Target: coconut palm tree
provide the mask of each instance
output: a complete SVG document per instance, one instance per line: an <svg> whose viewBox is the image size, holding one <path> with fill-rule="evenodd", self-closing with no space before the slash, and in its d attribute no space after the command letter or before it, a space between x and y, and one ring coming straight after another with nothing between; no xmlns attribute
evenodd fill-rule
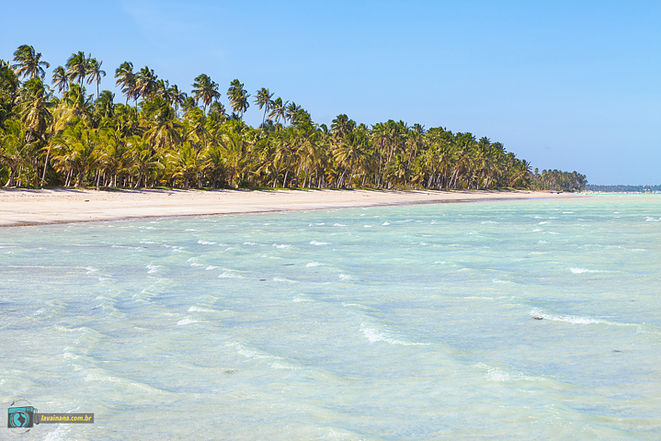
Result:
<svg viewBox="0 0 661 441"><path fill-rule="evenodd" d="M262 88L256 92L255 102L260 110L264 109L262 124L260 127L260 136L261 136L267 113L272 109L273 103L272 98L274 94L268 90L270 89Z"/></svg>
<svg viewBox="0 0 661 441"><path fill-rule="evenodd" d="M81 86L82 86L89 71L88 68L88 57L85 56L84 52L80 51L71 55L66 62L67 72L69 79L72 82L77 80Z"/></svg>
<svg viewBox="0 0 661 441"><path fill-rule="evenodd" d="M96 101L95 105L96 111L96 115L101 118L111 119L114 114L114 100L115 94L105 89L100 95Z"/></svg>
<svg viewBox="0 0 661 441"><path fill-rule="evenodd" d="M180 91L177 85L173 85L168 88L168 94L170 98L170 103L174 108L176 113L178 113L179 108L184 102L187 97L187 93Z"/></svg>
<svg viewBox="0 0 661 441"><path fill-rule="evenodd" d="M114 76L116 80L116 85L120 87L122 92L126 97L126 104L128 105L129 98L135 98L137 101L137 97L135 93L136 87L136 79L135 74L133 71L133 63L125 61L116 69Z"/></svg>
<svg viewBox="0 0 661 441"><path fill-rule="evenodd" d="M196 101L202 100L204 108L204 113L206 113L207 106L211 104L215 100L220 99L220 92L218 92L218 84L211 80L209 76L205 74L199 74L194 80L192 94Z"/></svg>
<svg viewBox="0 0 661 441"><path fill-rule="evenodd" d="M49 69L50 65L47 61L41 61L42 54L35 51L35 50L32 46L25 44L18 47L18 48L14 53L14 63L11 68L15 69L16 75L31 79L36 78L43 78L45 75L44 67Z"/></svg>
<svg viewBox="0 0 661 441"><path fill-rule="evenodd" d="M0 131L0 164L8 169L8 179L4 187L12 187L16 185L16 181L21 167L29 162L29 158L32 152L32 146L26 140L26 134L23 126L20 121L14 120L7 120L4 129Z"/></svg>
<svg viewBox="0 0 661 441"><path fill-rule="evenodd" d="M148 66L144 66L135 76L135 87L134 98L140 97L144 99L145 98L150 97L153 93L157 91L158 83L158 76L154 72L152 68L151 70Z"/></svg>
<svg viewBox="0 0 661 441"><path fill-rule="evenodd" d="M239 81L238 79L234 79L230 84L227 94L232 109L234 113L238 115L239 119L242 119L243 115L249 106L249 100L248 102L249 95L246 89L244 89L244 84Z"/></svg>
<svg viewBox="0 0 661 441"><path fill-rule="evenodd" d="M279 97L272 102L271 112L269 114L269 118L273 119L277 125L281 118L285 122L286 114L286 108L287 102L283 102L283 100Z"/></svg>
<svg viewBox="0 0 661 441"><path fill-rule="evenodd" d="M86 82L91 85L92 83L96 82L97 92L97 98L99 98L99 89L101 78L106 76L106 72L101 69L102 61L99 61L94 58L89 58L87 68L89 76Z"/></svg>
<svg viewBox="0 0 661 441"><path fill-rule="evenodd" d="M290 123L294 121L294 119L298 113L298 112L302 110L302 107L297 105L295 102L290 102L286 107L286 117L287 119Z"/></svg>
<svg viewBox="0 0 661 441"><path fill-rule="evenodd" d="M54 85L58 92L62 93L63 91L68 89L69 85L69 79L63 66L59 66L54 69L52 76L52 81Z"/></svg>

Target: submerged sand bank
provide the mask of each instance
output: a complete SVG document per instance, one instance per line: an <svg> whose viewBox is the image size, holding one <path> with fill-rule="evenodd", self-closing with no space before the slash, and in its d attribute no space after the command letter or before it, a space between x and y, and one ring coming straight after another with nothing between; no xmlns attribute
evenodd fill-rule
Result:
<svg viewBox="0 0 661 441"><path fill-rule="evenodd" d="M576 194L520 191L383 191L351 190L318 190L304 191L290 190L256 191L225 190L211 191L189 190L136 190L106 191L57 189L53 190L0 190L0 226L11 226L110 220L149 217L227 214L362 207L371 206L480 201L489 200L576 197Z"/></svg>

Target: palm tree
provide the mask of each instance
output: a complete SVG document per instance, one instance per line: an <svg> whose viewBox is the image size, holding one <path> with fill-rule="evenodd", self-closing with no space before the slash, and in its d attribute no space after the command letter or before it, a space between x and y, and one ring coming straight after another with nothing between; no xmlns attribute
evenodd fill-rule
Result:
<svg viewBox="0 0 661 441"><path fill-rule="evenodd" d="M147 66L144 66L135 76L136 80L134 98L140 97L145 98L150 97L157 90L158 82L157 83L158 76L154 72L154 71Z"/></svg>
<svg viewBox="0 0 661 441"><path fill-rule="evenodd" d="M9 170L8 179L4 187L12 187L16 185L16 180L21 166L27 162L31 152L31 145L26 140L26 136L24 128L20 121L12 120L8 120L5 124L4 130L0 131L0 163Z"/></svg>
<svg viewBox="0 0 661 441"><path fill-rule="evenodd" d="M79 52L72 54L69 58L66 63L67 69L67 74L71 82L78 80L81 87L88 73L88 60L83 51L79 51Z"/></svg>
<svg viewBox="0 0 661 441"><path fill-rule="evenodd" d="M102 140L97 130L88 128L82 123L67 127L62 134L58 136L54 148L55 152L54 157L56 168L66 172L67 178L65 186L70 185L73 177L76 176L75 188L82 186L85 177L89 172L94 171L101 162L101 150Z"/></svg>
<svg viewBox="0 0 661 441"><path fill-rule="evenodd" d="M49 127L52 117L49 108L53 105L48 100L48 95L40 78L34 78L26 82L22 90L20 99L19 112L26 131L27 141L30 142L37 140L45 142L45 134Z"/></svg>
<svg viewBox="0 0 661 441"><path fill-rule="evenodd" d="M114 111L114 99L115 95L111 92L105 89L100 95L97 100L95 104L97 116L103 118L109 119L113 117Z"/></svg>
<svg viewBox="0 0 661 441"><path fill-rule="evenodd" d="M286 108L287 102L283 102L283 100L279 97L272 102L271 112L269 114L269 118L274 119L276 125L280 119L285 120L286 116Z"/></svg>
<svg viewBox="0 0 661 441"><path fill-rule="evenodd" d="M218 84L211 80L211 78L205 74L201 74L194 79L192 94L196 101L201 100L204 106L204 113L206 113L207 106L213 101L220 98L220 92L218 92Z"/></svg>
<svg viewBox="0 0 661 441"><path fill-rule="evenodd" d="M262 88L256 92L255 102L258 106L260 110L264 108L263 119L262 124L260 128L260 136L261 136L263 128L267 113L272 109L273 103L272 98L274 94L269 91L270 89Z"/></svg>
<svg viewBox="0 0 661 441"><path fill-rule="evenodd" d="M62 93L63 91L68 89L69 85L69 80L65 70L63 66L59 66L53 70L52 79L53 84L57 89L58 92Z"/></svg>
<svg viewBox="0 0 661 441"><path fill-rule="evenodd" d="M57 132L64 130L67 126L78 123L79 119L87 122L91 122L92 110L91 95L85 95L85 89L78 84L72 84L69 90L65 92L55 112L55 116L53 130Z"/></svg>
<svg viewBox="0 0 661 441"><path fill-rule="evenodd" d="M246 158L246 154L248 146L244 137L240 133L232 132L231 133L222 135L219 141L226 159L226 164L229 174L229 186L232 187L234 180L239 177Z"/></svg>
<svg viewBox="0 0 661 441"><path fill-rule="evenodd" d="M241 120L243 115L249 106L249 100L248 102L249 95L246 89L244 89L244 84L239 81L238 79L234 79L230 84L227 94L231 106L234 113L238 115Z"/></svg>
<svg viewBox="0 0 661 441"><path fill-rule="evenodd" d="M185 92L179 90L178 85L173 85L168 88L168 94L170 98L170 103L174 108L176 113L178 113L179 108L184 102L187 96Z"/></svg>
<svg viewBox="0 0 661 441"><path fill-rule="evenodd" d="M294 119L298 113L299 111L303 110L301 106L299 106L294 102L292 102L286 106L286 115L287 121L288 119L290 123L294 121Z"/></svg>
<svg viewBox="0 0 661 441"><path fill-rule="evenodd" d="M180 127L173 109L163 98L156 96L151 100L143 102L143 113L148 123L149 128L144 135L155 151L161 151L177 143L180 139L179 131Z"/></svg>
<svg viewBox="0 0 661 441"><path fill-rule="evenodd" d="M105 77L107 73L103 70L101 70L102 61L99 61L94 58L90 58L88 61L88 66L87 66L89 77L86 82L91 85L94 82L96 82L97 90L97 98L99 98L99 88L101 77Z"/></svg>
<svg viewBox="0 0 661 441"><path fill-rule="evenodd" d="M133 63L125 61L116 69L114 77L116 78L116 85L120 87L122 92L126 97L126 104L128 105L129 98L135 97L136 79L135 75L133 71Z"/></svg>
<svg viewBox="0 0 661 441"><path fill-rule="evenodd" d="M49 69L50 65L47 61L41 61L42 54L35 52L35 50L32 46L24 44L18 47L18 48L14 53L14 59L15 63L12 67L18 76L28 77L32 79L37 77L42 78L45 76L45 72L44 67Z"/></svg>

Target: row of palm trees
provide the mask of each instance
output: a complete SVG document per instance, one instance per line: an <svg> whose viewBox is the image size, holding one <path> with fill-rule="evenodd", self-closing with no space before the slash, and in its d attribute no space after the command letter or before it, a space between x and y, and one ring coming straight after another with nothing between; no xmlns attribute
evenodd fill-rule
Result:
<svg viewBox="0 0 661 441"><path fill-rule="evenodd" d="M477 139L470 133L453 133L441 127L425 130L422 126L389 121L368 127L352 120L346 115L338 115L329 126L314 123L308 112L293 102L284 101L265 88L257 90L252 101L260 113L262 124L256 129L243 122L243 117L251 105L250 94L238 79L232 80L226 93L230 114L221 102L220 86L205 73L195 77L190 95L161 78L147 66L135 71L132 62L123 62L114 73L116 84L125 97L124 103L116 103L113 92L100 89L101 80L106 74L101 68L102 62L83 52L72 53L64 65L53 69L51 87L43 81L50 66L32 46L22 45L16 51L12 62L0 61L0 180L7 186L37 187L42 186L151 187L157 186L207 188L235 187L376 188L484 189L509 187L532 188L540 175L531 172L530 164L504 149L503 145L485 138ZM96 97L87 93L85 85L96 85ZM573 188L584 185L577 176ZM550 188L549 179L545 178L544 185Z"/></svg>

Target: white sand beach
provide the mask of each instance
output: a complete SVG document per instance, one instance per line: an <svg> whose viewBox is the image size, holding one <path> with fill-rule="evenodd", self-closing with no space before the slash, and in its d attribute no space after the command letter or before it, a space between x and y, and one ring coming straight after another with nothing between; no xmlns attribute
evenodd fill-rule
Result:
<svg viewBox="0 0 661 441"><path fill-rule="evenodd" d="M106 191L63 189L33 190L16 189L0 190L0 226L12 226L111 220L152 217L228 214L271 212L295 210L331 209L376 206L435 203L468 202L491 200L530 199L568 197L579 197L575 194L522 191L379 191L357 190L267 190L257 191L225 190L211 191L189 190L132 190Z"/></svg>

